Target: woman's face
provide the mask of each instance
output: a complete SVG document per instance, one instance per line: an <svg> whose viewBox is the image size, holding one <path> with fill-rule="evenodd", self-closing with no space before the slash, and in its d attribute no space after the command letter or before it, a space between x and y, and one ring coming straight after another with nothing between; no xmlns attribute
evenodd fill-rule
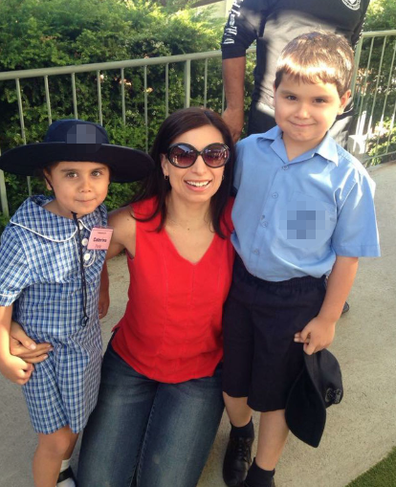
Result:
<svg viewBox="0 0 396 487"><path fill-rule="evenodd" d="M161 154L161 164L164 176L168 176L170 184L172 188L172 197L178 197L186 201L197 203L209 201L219 188L223 178L224 167L213 168L206 165L201 155L198 156L195 162L191 167L185 168L175 167L170 163L166 154ZM170 145L181 143L189 144L199 151L211 144L217 143L224 144L224 140L220 131L211 125L207 125L188 131L175 138Z"/></svg>

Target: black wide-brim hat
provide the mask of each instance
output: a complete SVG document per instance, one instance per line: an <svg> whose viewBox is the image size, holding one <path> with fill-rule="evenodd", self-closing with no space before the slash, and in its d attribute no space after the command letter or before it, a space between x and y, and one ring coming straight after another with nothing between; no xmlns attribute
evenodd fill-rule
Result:
<svg viewBox="0 0 396 487"><path fill-rule="evenodd" d="M35 176L39 170L61 161L79 161L103 163L109 166L111 170L111 180L115 182L131 182L146 178L154 167L154 162L149 155L141 151L127 147L110 144L106 130L100 125L90 122L74 119L63 119L51 124L42 143L29 144L11 149L4 153L0 158L0 169L13 174L25 176Z"/></svg>
<svg viewBox="0 0 396 487"><path fill-rule="evenodd" d="M304 354L304 366L294 383L288 397L285 413L287 425L293 434L302 441L313 447L318 447L325 427L326 419L326 409L331 405L341 402L343 395L343 389L341 372L339 364L337 360L328 350L325 349L311 355Z"/></svg>

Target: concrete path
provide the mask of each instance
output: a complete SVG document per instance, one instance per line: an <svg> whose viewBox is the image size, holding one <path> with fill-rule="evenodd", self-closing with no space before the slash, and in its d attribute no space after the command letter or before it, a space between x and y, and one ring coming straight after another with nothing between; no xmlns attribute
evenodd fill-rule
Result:
<svg viewBox="0 0 396 487"><path fill-rule="evenodd" d="M276 475L278 487L342 487L383 458L396 443L396 210L396 163L390 163L369 170L377 184L376 203L383 256L379 259L361 259L358 275L349 300L352 309L340 319L335 340L331 349L340 362L343 373L345 395L342 404L329 408L326 430L319 448L314 450L290 436ZM0 377L0 487L29 487L33 485L30 470L36 439L29 422L26 407L19 387ZM111 328L121 316L124 310L128 283L124 256L113 260L109 263L112 301L110 314L103 320L103 331L105 342L109 338ZM224 487L221 476L221 467L229 430L227 419L224 417L207 465L199 483L199 487ZM74 458L75 465L78 450Z"/></svg>

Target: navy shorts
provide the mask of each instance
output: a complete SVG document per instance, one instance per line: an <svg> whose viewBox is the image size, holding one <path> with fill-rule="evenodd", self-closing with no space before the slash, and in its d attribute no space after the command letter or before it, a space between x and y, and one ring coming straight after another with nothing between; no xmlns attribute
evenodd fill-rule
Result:
<svg viewBox="0 0 396 487"><path fill-rule="evenodd" d="M303 329L305 325L319 313L325 294L325 278L303 277L277 282L266 281L252 276L246 269L240 258L237 257L234 266L233 281L228 299L225 304L223 321L224 331L224 352L223 389L230 397L248 397L248 405L254 410L263 412L284 409L289 391L303 365L303 344L293 342L294 334Z"/></svg>

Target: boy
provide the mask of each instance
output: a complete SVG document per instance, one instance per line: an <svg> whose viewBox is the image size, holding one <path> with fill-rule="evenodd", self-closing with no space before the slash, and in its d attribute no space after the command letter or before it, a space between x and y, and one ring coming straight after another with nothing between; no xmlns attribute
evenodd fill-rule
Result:
<svg viewBox="0 0 396 487"><path fill-rule="evenodd" d="M297 37L286 46L278 62L274 87L276 127L265 133L250 136L237 144L237 162L235 186L238 191L232 215L235 229L232 239L238 255L234 268L233 282L224 313L224 397L232 428L223 467L224 482L229 486L273 487L275 468L287 439L288 429L285 419L285 406L290 388L303 366L303 353L312 354L329 346L334 338L335 326L354 281L360 256L379 256L379 244L373 200L374 184L360 162L335 143L327 133L338 113L342 113L351 93L349 88L353 69L353 52L344 37L326 33L311 33ZM252 409L261 412L257 454L249 470L253 438ZM324 284L326 275L328 279L327 291Z"/></svg>

